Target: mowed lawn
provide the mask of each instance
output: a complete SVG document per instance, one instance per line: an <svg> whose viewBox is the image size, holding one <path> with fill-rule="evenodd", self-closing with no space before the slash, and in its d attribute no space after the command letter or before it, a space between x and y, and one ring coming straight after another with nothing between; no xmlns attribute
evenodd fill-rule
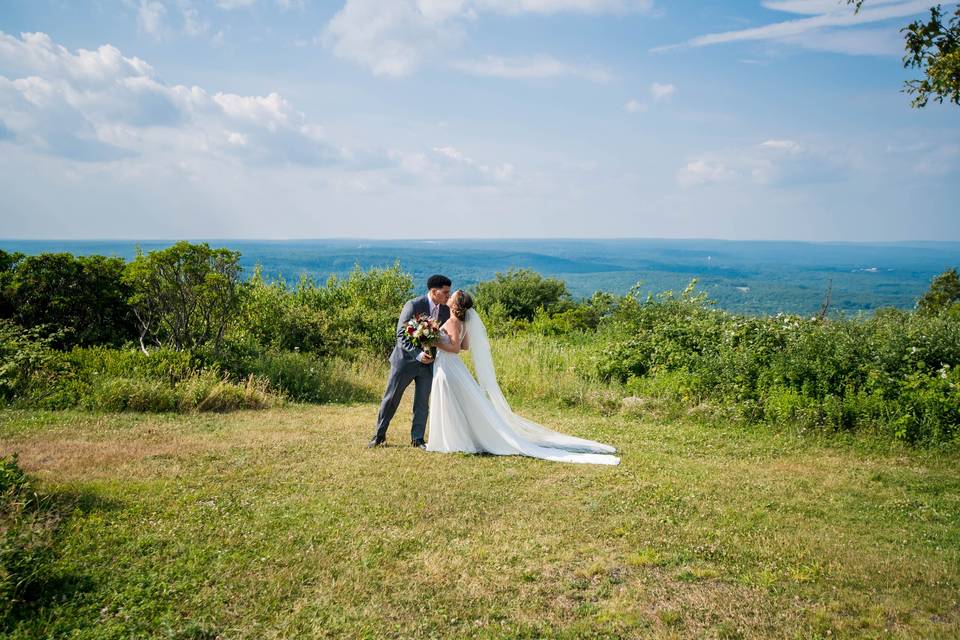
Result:
<svg viewBox="0 0 960 640"><path fill-rule="evenodd" d="M693 418L669 421L529 407L520 412L561 430L615 444L623 454L619 468L567 465L521 458L426 453L409 447L409 399L389 434L388 448L366 450L377 406L290 406L272 410L224 414L156 415L0 411L0 453L19 452L22 466L67 514L58 530L56 555L31 607L19 610L0 634L8 638L370 638L393 637L453 638L714 637L719 638L960 637L960 456L902 449L869 449L866 445L699 424Z"/></svg>

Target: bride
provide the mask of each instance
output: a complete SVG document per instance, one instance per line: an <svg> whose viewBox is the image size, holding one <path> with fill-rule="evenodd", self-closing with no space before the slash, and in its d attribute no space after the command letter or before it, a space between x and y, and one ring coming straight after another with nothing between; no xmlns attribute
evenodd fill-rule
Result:
<svg viewBox="0 0 960 640"><path fill-rule="evenodd" d="M611 446L558 433L514 414L498 386L485 327L473 307L471 295L458 289L447 302L452 315L443 325L436 358L429 404L430 428L426 451L484 453L499 455L521 455L555 461L614 465L619 463L619 458L612 455L616 450ZM475 380L457 353L469 346L477 376Z"/></svg>

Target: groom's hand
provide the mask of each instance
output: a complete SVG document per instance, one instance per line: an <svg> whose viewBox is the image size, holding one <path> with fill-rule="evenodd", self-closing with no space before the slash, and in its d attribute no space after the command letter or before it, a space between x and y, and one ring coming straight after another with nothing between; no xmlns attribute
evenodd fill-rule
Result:
<svg viewBox="0 0 960 640"><path fill-rule="evenodd" d="M422 351L419 355L417 359L423 364L430 364L433 362L433 358L429 352Z"/></svg>

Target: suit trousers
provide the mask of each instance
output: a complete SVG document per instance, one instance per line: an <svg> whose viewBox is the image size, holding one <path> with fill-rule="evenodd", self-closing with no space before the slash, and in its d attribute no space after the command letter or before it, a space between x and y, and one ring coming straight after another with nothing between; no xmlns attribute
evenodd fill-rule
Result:
<svg viewBox="0 0 960 640"><path fill-rule="evenodd" d="M398 362L394 361L378 414L376 438L380 440L385 439L387 430L401 401L404 392L411 382L415 382L415 389L411 437L412 442L423 440L425 435L429 409L429 399L433 376L433 366L415 362L402 361Z"/></svg>

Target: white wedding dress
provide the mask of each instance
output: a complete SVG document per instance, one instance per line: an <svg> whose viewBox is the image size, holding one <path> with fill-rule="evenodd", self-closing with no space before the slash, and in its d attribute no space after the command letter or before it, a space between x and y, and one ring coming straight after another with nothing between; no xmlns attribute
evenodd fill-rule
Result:
<svg viewBox="0 0 960 640"><path fill-rule="evenodd" d="M476 380L458 355L441 350L437 351L429 407L429 433L426 451L447 452L488 453L498 455L520 455L560 462L615 465L619 463L615 447L559 433L527 420L513 413L498 385L485 327L477 313L470 308L465 317L465 335L469 337L470 350L477 375ZM451 340L443 332L440 339Z"/></svg>

